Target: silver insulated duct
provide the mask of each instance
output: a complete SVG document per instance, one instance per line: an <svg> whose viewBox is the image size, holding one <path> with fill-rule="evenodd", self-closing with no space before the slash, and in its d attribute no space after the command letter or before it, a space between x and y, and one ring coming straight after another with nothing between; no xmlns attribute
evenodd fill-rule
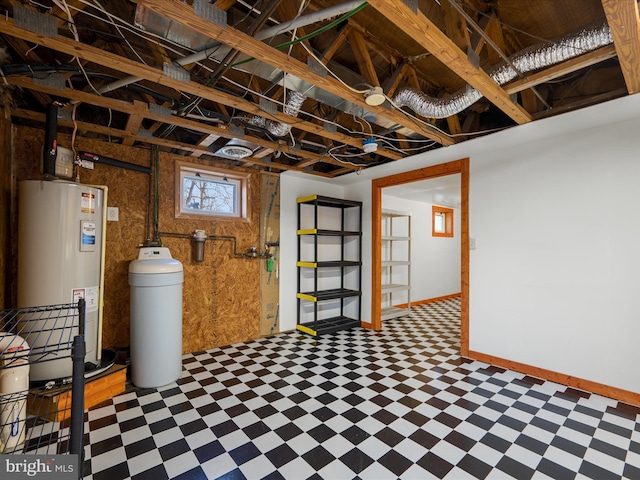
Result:
<svg viewBox="0 0 640 480"><path fill-rule="evenodd" d="M503 85L516 78L519 73L525 73L559 63L610 44L614 41L607 23L591 28L586 28L575 34L563 37L555 42L550 42L530 47L510 57L513 67L505 62L492 69L489 75L498 85ZM429 96L415 89L407 88L400 90L392 99L392 103L399 108L406 106L421 116L432 118L445 118L458 113L467 108L480 99L482 95L479 91L470 86L466 87L445 98L437 98Z"/></svg>
<svg viewBox="0 0 640 480"><path fill-rule="evenodd" d="M285 136L291 131L291 126L287 124L266 119L263 117L256 116L249 119L249 124L264 128L273 135L279 137ZM283 109L284 113L296 118L306 97L302 92L290 91L288 100Z"/></svg>

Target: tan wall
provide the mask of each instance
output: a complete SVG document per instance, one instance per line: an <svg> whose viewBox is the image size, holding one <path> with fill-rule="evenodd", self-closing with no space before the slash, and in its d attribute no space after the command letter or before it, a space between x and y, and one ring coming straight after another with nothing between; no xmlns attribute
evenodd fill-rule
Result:
<svg viewBox="0 0 640 480"><path fill-rule="evenodd" d="M183 352L187 353L259 337L260 296L259 291L259 270L265 260L234 258L232 242L207 240L204 263L191 262L191 243L189 238L162 237L163 246L169 247L173 257L183 263L184 270L183 301ZM129 300L128 263L137 257L138 247L153 233L149 224L149 211L153 212L153 204L149 202L149 178L146 174L96 163L94 170L81 169L80 183L108 186L108 206L119 207L119 222L107 222L103 339L103 348L121 348L129 346ZM251 173L250 185L251 218L247 221L194 220L175 218L174 211L174 161L179 160L211 165L210 162L160 152L158 161L160 175L159 232L191 234L197 229L204 229L208 235L236 236L239 251L247 251L253 244L259 248L260 183L258 172ZM17 167L17 180L40 178L41 152L44 135L42 130L23 127L14 127L14 163ZM150 150L82 138L78 138L76 143L79 149L138 165L149 166L154 163ZM71 143L68 136L59 135L58 140L61 146L69 147ZM12 238L13 246L18 239Z"/></svg>

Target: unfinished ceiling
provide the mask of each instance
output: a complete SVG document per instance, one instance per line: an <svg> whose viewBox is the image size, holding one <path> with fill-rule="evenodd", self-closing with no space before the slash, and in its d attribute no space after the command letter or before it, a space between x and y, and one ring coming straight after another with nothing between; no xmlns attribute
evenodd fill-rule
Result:
<svg viewBox="0 0 640 480"><path fill-rule="evenodd" d="M1 66L5 94L11 94L13 122L44 125L47 105L58 104L58 129L115 142L200 157L220 166L232 164L273 171L296 170L330 178L511 127L637 92L640 88L640 25L636 0L372 0L368 2L324 0L196 0L185 2L174 0L47 0L18 2L1 0L4 11L0 31L6 47Z"/></svg>

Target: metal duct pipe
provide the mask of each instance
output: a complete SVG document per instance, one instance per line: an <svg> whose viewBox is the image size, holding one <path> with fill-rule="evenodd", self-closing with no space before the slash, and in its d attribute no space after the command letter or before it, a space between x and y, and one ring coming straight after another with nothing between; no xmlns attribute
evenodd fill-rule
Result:
<svg viewBox="0 0 640 480"><path fill-rule="evenodd" d="M347 13L351 11L364 3L362 0L351 0L308 15L299 17L288 22L264 29L258 32L254 37L259 40L264 40L298 28L303 27ZM174 63L181 66L188 65L206 59L211 54L211 50L216 49L215 54L224 56L232 47L226 47L219 48L222 44L218 42L214 42L209 44L202 50L176 60ZM106 93L139 81L144 79L140 77L130 76L117 81L113 82L98 89L99 93Z"/></svg>
<svg viewBox="0 0 640 480"><path fill-rule="evenodd" d="M266 118L256 116L249 119L249 124L267 129L272 135L282 137L288 134L291 130L291 126L287 124L265 119ZM283 109L284 113L291 116L296 117L306 98L306 95L296 91L291 91L289 94L289 98Z"/></svg>
<svg viewBox="0 0 640 480"><path fill-rule="evenodd" d="M523 50L509 58L515 69L505 61L492 69L489 75L498 85L504 85L518 76L518 72L523 73L550 66L611 44L613 40L609 27L605 23L592 28L586 28L575 34L563 37L554 42L550 42L530 47ZM458 113L467 108L481 98L482 94L477 90L469 85L446 98L435 98L414 89L408 88L402 89L392 98L392 102L398 107L406 106L421 116L432 118L445 118Z"/></svg>
<svg viewBox="0 0 640 480"><path fill-rule="evenodd" d="M324 21L340 15L346 14L365 3L361 0L352 0L341 4L333 6L317 12L296 18L272 27L266 28L256 33L255 38L258 40L264 40L292 30L310 25L314 23ZM223 44L216 42L209 45L204 49L200 51L176 60L177 65L185 65L206 59L210 55L212 49L216 49L215 53L218 58L226 54L227 51L231 50L231 47L216 48Z"/></svg>

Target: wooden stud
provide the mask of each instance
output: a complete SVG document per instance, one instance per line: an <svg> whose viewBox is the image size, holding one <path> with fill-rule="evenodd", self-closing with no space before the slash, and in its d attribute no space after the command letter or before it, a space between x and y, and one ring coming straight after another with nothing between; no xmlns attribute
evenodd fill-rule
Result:
<svg viewBox="0 0 640 480"><path fill-rule="evenodd" d="M633 94L640 91L640 64L637 59L640 57L640 18L637 0L602 0L602 5L610 28L620 65L626 84L629 94Z"/></svg>
<svg viewBox="0 0 640 480"><path fill-rule="evenodd" d="M362 32L356 29L352 28L349 33L348 38L355 58L361 74L367 82L373 86L380 86L376 71L366 46Z"/></svg>

